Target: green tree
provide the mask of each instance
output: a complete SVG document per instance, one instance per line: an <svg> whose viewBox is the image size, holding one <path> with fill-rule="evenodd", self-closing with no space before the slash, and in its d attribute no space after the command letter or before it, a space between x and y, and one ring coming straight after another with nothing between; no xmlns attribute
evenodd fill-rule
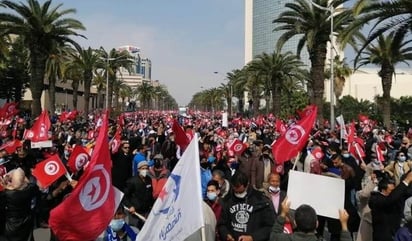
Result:
<svg viewBox="0 0 412 241"><path fill-rule="evenodd" d="M136 90L137 90L138 98L141 104L141 108L149 110L151 105L151 102L155 95L154 89L152 85L150 83L144 82L143 81L142 85L138 86Z"/></svg>
<svg viewBox="0 0 412 241"><path fill-rule="evenodd" d="M293 55L290 51L284 54L275 51L271 54L264 53L256 57L249 65L250 69L258 72L265 80L265 84L270 90L272 94L273 111L276 116L280 114L281 108L281 98L282 92L285 88L285 83L297 83L296 80L303 80L307 78L307 73L303 68L304 64L300 61L296 55ZM268 96L271 94L267 93L264 95Z"/></svg>
<svg viewBox="0 0 412 241"><path fill-rule="evenodd" d="M387 36L382 35L378 37L376 44L370 44L362 53L357 66L360 67L365 65L372 64L380 67L379 75L381 79L383 93L382 98L382 116L384 125L388 128L391 126L391 112L390 107L392 81L395 71L395 66L400 63L407 63L408 60L412 60L412 47L408 45L412 44L412 39L406 40L407 33L403 30L401 31L392 32Z"/></svg>
<svg viewBox="0 0 412 241"><path fill-rule="evenodd" d="M83 94L84 100L84 114L86 118L89 112L90 100L90 94L91 86L93 78L93 73L97 67L100 60L98 52L90 47L87 49L77 49L77 52L72 53L73 63L81 69L83 73L84 95Z"/></svg>
<svg viewBox="0 0 412 241"><path fill-rule="evenodd" d="M62 3L55 7L51 7L52 0L45 1L42 5L36 0L27 0L26 4L20 2L18 3L13 1L3 0L0 4L11 11L0 13L0 32L7 34L14 34L23 38L25 44L29 51L30 63L30 89L33 97L32 112L33 116L38 116L41 111L41 97L43 89L46 62L51 49L55 42L61 45L68 43L78 45L71 37L76 36L83 36L75 32L78 30L85 30L84 26L77 20L65 16L69 14L75 13L75 9L60 10Z"/></svg>
<svg viewBox="0 0 412 241"><path fill-rule="evenodd" d="M310 95L311 103L318 105L318 118L323 118L323 102L324 92L325 70L325 64L327 49L327 44L330 40L331 30L330 28L331 24L330 12L317 8L310 3L312 2L305 0L297 0L293 2L285 4L287 10L281 13L278 18L272 22L276 24L281 24L273 30L276 31L284 31L277 43L278 49L281 49L285 42L296 36L300 36L297 47L297 54L299 57L304 45L307 49L310 57L311 64L310 69L311 84L308 86ZM353 20L352 16L352 12L346 11L335 11L334 18L334 32L340 32ZM329 8L328 3L332 5L333 9L338 10L348 0L314 0L313 2L325 8Z"/></svg>
<svg viewBox="0 0 412 241"><path fill-rule="evenodd" d="M335 56L334 63L334 94L337 101L342 94L346 80L353 72L352 70L346 62L346 58L345 58L341 60L339 56ZM326 69L326 77L330 79L331 72L330 67Z"/></svg>
<svg viewBox="0 0 412 241"><path fill-rule="evenodd" d="M98 108L103 109L104 107L104 103L103 92L106 87L106 80L104 75L104 71L101 69L99 70L95 70L94 72L93 81L93 85L95 85L97 90L97 98Z"/></svg>
<svg viewBox="0 0 412 241"><path fill-rule="evenodd" d="M108 109L110 109L112 105L113 99L113 85L117 78L117 74L122 66L131 73L131 69L134 62L133 62L132 58L129 53L125 50L120 52L113 48L108 53L102 46L99 51L100 57L100 61L98 66L105 70L105 75L109 80L107 88L108 92L108 96L105 97L108 99L109 106Z"/></svg>
<svg viewBox="0 0 412 241"><path fill-rule="evenodd" d="M238 102L237 111L242 115L243 115L244 107L244 102L243 97L245 89L245 86L247 79L245 75L246 71L244 67L243 69L235 69L230 72L226 73L226 77L229 81L232 87L232 94L237 98Z"/></svg>

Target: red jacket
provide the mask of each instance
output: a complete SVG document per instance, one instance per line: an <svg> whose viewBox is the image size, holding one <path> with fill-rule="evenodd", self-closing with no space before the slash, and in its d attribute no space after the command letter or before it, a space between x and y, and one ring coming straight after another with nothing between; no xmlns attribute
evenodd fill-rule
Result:
<svg viewBox="0 0 412 241"><path fill-rule="evenodd" d="M153 168L151 168L150 171L150 176L152 180L153 194L153 198L156 200L159 195L163 187L167 181L168 177L170 173L168 169L164 168L163 168L158 177L155 174L155 172Z"/></svg>

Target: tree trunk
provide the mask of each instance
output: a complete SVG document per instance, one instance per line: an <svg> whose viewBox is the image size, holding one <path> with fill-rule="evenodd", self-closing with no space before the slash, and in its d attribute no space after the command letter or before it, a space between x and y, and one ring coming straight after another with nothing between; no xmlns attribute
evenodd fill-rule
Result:
<svg viewBox="0 0 412 241"><path fill-rule="evenodd" d="M77 102L78 94L79 80L73 80L72 84L73 94L73 109L76 110L77 110Z"/></svg>
<svg viewBox="0 0 412 241"><path fill-rule="evenodd" d="M227 97L228 109L228 117L231 117L232 115L232 99L230 93L228 99Z"/></svg>
<svg viewBox="0 0 412 241"><path fill-rule="evenodd" d="M84 114L85 118L87 118L89 111L90 91L93 75L92 71L85 71L84 74Z"/></svg>
<svg viewBox="0 0 412 241"><path fill-rule="evenodd" d="M109 81L107 89L108 87L108 96L105 98L108 98L108 104L107 109L110 111L112 107L113 91L113 85L114 81L111 77L110 75L109 77Z"/></svg>
<svg viewBox="0 0 412 241"><path fill-rule="evenodd" d="M41 101L42 92L44 87L44 77L47 55L43 54L39 49L35 48L30 48L30 61L32 69L30 80L30 89L32 93L32 115L33 119L38 116L39 116L42 110Z"/></svg>
<svg viewBox="0 0 412 241"><path fill-rule="evenodd" d="M97 92L97 96L98 102L97 101L98 105L98 108L103 109L104 107L103 89L101 88L99 88Z"/></svg>
<svg viewBox="0 0 412 241"><path fill-rule="evenodd" d="M324 74L326 55L327 48L326 47L326 42L321 44L317 44L311 55L310 53L311 66L310 75L312 80L313 98L311 99L311 103L317 105L318 109L317 119L322 123L323 117L323 109L324 87L325 76Z"/></svg>
<svg viewBox="0 0 412 241"><path fill-rule="evenodd" d="M391 127L391 110L390 105L391 97L390 93L392 85L392 78L394 71L394 69L388 64L383 63L382 66L381 70L379 74L381 78L382 88L383 92L382 99L382 116L384 125L387 129Z"/></svg>
<svg viewBox="0 0 412 241"><path fill-rule="evenodd" d="M260 103L259 92L258 94L259 89L258 88L254 88L252 91L252 97L253 103L252 108L253 106L252 111L252 116L256 116L257 115L259 111Z"/></svg>
<svg viewBox="0 0 412 241"><path fill-rule="evenodd" d="M49 86L48 90L49 98L49 110L52 116L55 112L55 107L56 99L55 95L56 91L56 79L54 77L50 77L52 78L49 78Z"/></svg>

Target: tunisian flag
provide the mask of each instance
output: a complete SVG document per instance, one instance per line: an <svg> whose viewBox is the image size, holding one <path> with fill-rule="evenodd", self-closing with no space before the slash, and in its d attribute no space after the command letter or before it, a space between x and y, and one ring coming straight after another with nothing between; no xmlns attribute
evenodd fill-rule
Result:
<svg viewBox="0 0 412 241"><path fill-rule="evenodd" d="M290 159L294 157L301 151L305 144L308 139L311 130L315 122L317 114L317 107L313 105L306 108L304 111L300 112L303 118L293 125L291 125L284 135L283 135L276 141L272 147L272 153L275 160L278 165L279 165Z"/></svg>
<svg viewBox="0 0 412 241"><path fill-rule="evenodd" d="M33 125L31 129L27 130L26 131L23 138L27 140L30 140L34 142L44 141L48 140L48 132L50 128L51 124L49 116L47 110L43 110L42 112L36 121Z"/></svg>
<svg viewBox="0 0 412 241"><path fill-rule="evenodd" d="M70 155L68 162L68 165L72 173L78 172L80 170L89 162L90 158L90 157L87 151L82 146L78 145L77 144Z"/></svg>
<svg viewBox="0 0 412 241"><path fill-rule="evenodd" d="M67 172L61 160L57 154L56 154L37 164L36 165L32 172L33 176L35 176L42 188L46 188L48 187L63 175Z"/></svg>
<svg viewBox="0 0 412 241"><path fill-rule="evenodd" d="M53 232L60 241L94 240L106 229L114 215L116 207L115 200L115 190L111 182L111 164L107 133L108 131L107 111L103 118L102 125L97 138L96 145L87 169L86 169L72 193L59 205L50 212L49 224Z"/></svg>
<svg viewBox="0 0 412 241"><path fill-rule="evenodd" d="M190 141L187 135L179 124L177 120L175 118L173 121L172 129L175 135L175 143L180 146L181 149L183 150L189 145Z"/></svg>
<svg viewBox="0 0 412 241"><path fill-rule="evenodd" d="M239 140L240 139L235 139L231 144L229 147L229 150L233 151L233 153L237 155L241 155L246 149L247 148L246 144Z"/></svg>

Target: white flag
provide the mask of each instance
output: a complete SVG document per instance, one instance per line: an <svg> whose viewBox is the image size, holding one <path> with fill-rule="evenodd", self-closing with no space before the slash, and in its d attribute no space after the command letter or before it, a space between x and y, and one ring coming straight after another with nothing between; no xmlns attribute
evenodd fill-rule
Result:
<svg viewBox="0 0 412 241"><path fill-rule="evenodd" d="M202 204L200 173L200 166L198 145L197 138L193 138L172 172L154 205L148 218L137 237L136 241L182 241L189 236L204 226Z"/></svg>
<svg viewBox="0 0 412 241"><path fill-rule="evenodd" d="M341 139L347 139L348 133L347 133L345 124L344 120L343 115L339 115L336 119L340 127L340 133Z"/></svg>

